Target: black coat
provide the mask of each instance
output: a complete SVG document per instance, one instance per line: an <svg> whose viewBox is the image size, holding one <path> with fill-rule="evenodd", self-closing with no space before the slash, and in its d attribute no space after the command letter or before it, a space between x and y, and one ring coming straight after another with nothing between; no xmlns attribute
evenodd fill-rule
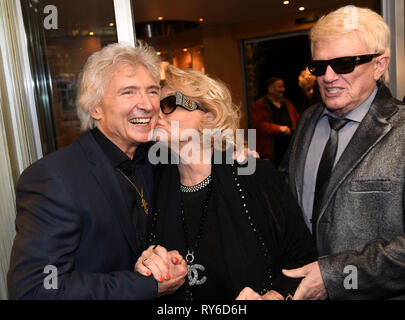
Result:
<svg viewBox="0 0 405 320"><path fill-rule="evenodd" d="M17 232L12 250L10 269L8 275L9 299L154 299L157 292L157 285L153 277L145 277L133 272L136 260L144 249L136 242L135 229L112 166L89 131L78 140L67 147L36 162L23 173L19 180L17 191L17 211L16 226ZM47 265L56 266L58 273L58 290L46 290L43 284L47 275L44 270ZM152 181L152 171L147 170L145 182ZM151 195L152 184L147 189Z"/></svg>
<svg viewBox="0 0 405 320"><path fill-rule="evenodd" d="M252 175L237 176L237 164L230 165L222 164L212 166L212 178L214 199L211 203L210 212L215 212L218 222L216 231L221 235L224 259L231 283L233 294L222 299L235 299L238 294L247 285L262 294L268 290L273 289L283 294L294 293L299 281L282 276L281 270L299 267L311 262L315 259L312 239L303 219L302 213L281 177L268 160L257 159L256 172ZM175 249L184 255L186 251L180 213L180 180L177 165L160 166L156 186L155 215L154 242L161 244L169 250Z"/></svg>

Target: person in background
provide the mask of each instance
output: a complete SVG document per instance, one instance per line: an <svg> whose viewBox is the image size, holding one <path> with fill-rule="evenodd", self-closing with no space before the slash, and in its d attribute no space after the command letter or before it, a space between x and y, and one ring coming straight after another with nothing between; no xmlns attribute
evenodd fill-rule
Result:
<svg viewBox="0 0 405 320"><path fill-rule="evenodd" d="M309 71L307 67L301 71L298 77L298 84L300 88L300 94L298 98L294 101L294 105L299 113L301 115L307 108L316 103L321 101L318 88L316 82L316 77L312 75Z"/></svg>
<svg viewBox="0 0 405 320"><path fill-rule="evenodd" d="M389 28L381 16L369 9L349 6L334 11L323 17L315 24L310 33L313 60L309 64L309 71L316 76L323 102L311 106L301 117L286 157L280 169L286 174L292 191L303 211L307 226L311 229L319 255L318 260L299 269L286 271L285 275L296 278L304 277L295 294L294 299L372 299L405 298L405 140L405 105L391 96L390 90L384 85L390 60L389 40L390 36Z"/></svg>
<svg viewBox="0 0 405 320"><path fill-rule="evenodd" d="M290 101L284 97L285 87L282 78L272 77L266 81L267 89L267 94L255 102L252 107L250 113L251 127L256 129L256 150L262 158L270 159L277 168L284 154L288 147L292 133L295 130L297 121L299 117L299 113Z"/></svg>
<svg viewBox="0 0 405 320"><path fill-rule="evenodd" d="M250 175L238 175L239 164L233 160L229 165L222 149L215 149L210 138L206 145L203 130L212 130L218 134L213 137L220 140L216 148L221 148L227 138L232 138L239 124L238 107L233 104L229 90L223 83L195 70L182 70L170 65L166 71L166 85L162 88L161 109L155 132L161 143L171 148L179 158L175 164L161 164L157 169L156 180L155 205L151 243L159 243L169 250L178 250L188 264L189 272L187 282L176 292L166 298L203 300L210 299L228 300L239 299L251 299L250 290L256 290L261 299L284 299L294 292L299 281L282 276L281 269L301 266L314 259L313 243L300 211L282 177L269 161L257 158L256 171ZM135 266L142 274L160 269L152 265L145 266L144 259L150 255L150 250L146 250ZM220 163L213 161L221 158ZM214 157L219 152L220 157Z"/></svg>
<svg viewBox="0 0 405 320"><path fill-rule="evenodd" d="M176 251L167 252L164 247L155 245L150 248L149 260L160 266L161 273L154 278L142 275L134 270L137 259L146 248L150 220L153 185L152 167L147 158L147 150L144 144L149 141L149 135L158 118L160 93L160 75L159 60L154 49L138 41L136 48L119 44L112 44L95 53L88 59L80 78L78 97L78 112L84 134L69 146L39 160L23 172L17 185L17 200L16 234L12 250L8 280L9 299L151 299L173 292L184 283L187 270L185 262Z"/></svg>

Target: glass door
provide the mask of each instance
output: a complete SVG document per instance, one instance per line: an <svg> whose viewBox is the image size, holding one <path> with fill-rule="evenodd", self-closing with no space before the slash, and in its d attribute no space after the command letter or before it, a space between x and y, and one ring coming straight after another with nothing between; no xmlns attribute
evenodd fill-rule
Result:
<svg viewBox="0 0 405 320"><path fill-rule="evenodd" d="M115 14L117 4L120 9L130 0L69 0L21 0L21 7L27 39L27 43L32 75L34 81L35 101L37 109L43 156L69 144L81 135L79 119L76 114L76 96L78 77L88 57L110 43L118 42L117 28Z"/></svg>

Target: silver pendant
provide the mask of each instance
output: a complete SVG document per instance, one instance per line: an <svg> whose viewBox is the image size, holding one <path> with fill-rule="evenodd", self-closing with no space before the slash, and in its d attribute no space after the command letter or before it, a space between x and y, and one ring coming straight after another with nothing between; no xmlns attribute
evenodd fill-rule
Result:
<svg viewBox="0 0 405 320"><path fill-rule="evenodd" d="M205 267L203 265L199 264L192 264L194 260L194 251L191 251L189 249L185 259L188 265L188 274L189 286L200 285L204 284L207 280L207 277L205 276L204 275L202 279L199 279L199 277L198 270L203 271L201 272L205 271Z"/></svg>
<svg viewBox="0 0 405 320"><path fill-rule="evenodd" d="M205 271L205 267L202 265L198 264L194 264L192 265L188 265L188 274L189 286L200 285L204 284L207 280L207 278L208 277L204 276L200 279L199 278L198 270L203 271L201 272Z"/></svg>

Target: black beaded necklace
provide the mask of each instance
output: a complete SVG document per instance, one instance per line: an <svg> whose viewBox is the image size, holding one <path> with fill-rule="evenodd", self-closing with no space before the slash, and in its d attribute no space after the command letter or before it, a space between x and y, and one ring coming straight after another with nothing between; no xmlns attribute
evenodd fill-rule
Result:
<svg viewBox="0 0 405 320"><path fill-rule="evenodd" d="M209 204L211 198L212 190L212 183L208 183L207 193L204 204L203 211L200 221L199 227L193 246L189 245L191 241L185 217L184 206L183 201L181 201L180 206L180 210L185 241L187 251L187 255L185 257L188 267L188 287L186 290L186 300L193 300L191 288L196 285L200 285L204 284L207 280L207 276L203 276L200 280L199 277L198 270L204 272L205 268L203 265L194 263L195 258L203 233L207 216Z"/></svg>

